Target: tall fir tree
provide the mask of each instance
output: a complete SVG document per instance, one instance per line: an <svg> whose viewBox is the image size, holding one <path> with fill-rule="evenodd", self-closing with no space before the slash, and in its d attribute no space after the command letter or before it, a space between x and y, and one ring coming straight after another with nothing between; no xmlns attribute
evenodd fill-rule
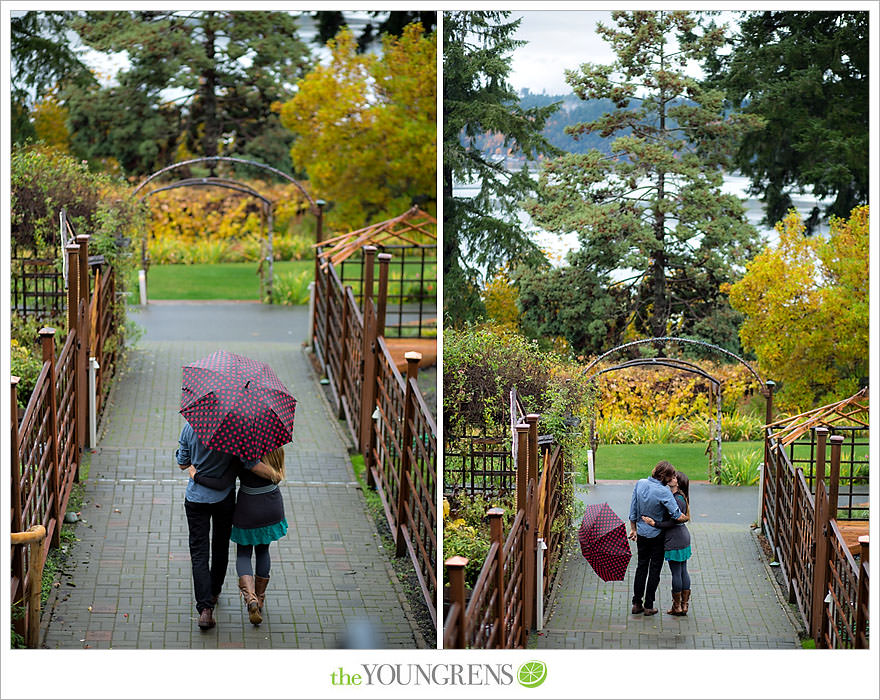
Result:
<svg viewBox="0 0 880 700"><path fill-rule="evenodd" d="M481 284L505 264L540 264L544 256L520 226L518 214L521 201L534 192L534 182L526 168L516 172L506 171L504 164L484 157L473 142L484 134L491 133L501 136L505 148L532 158L556 151L541 134L544 123L557 105L522 110L509 81L511 52L524 43L513 38L520 20L509 21L509 11L456 11L444 13L443 96L443 185L444 311L447 322L454 324L480 316L484 311L478 290ZM474 183L480 186L479 192L471 198L453 196L453 184Z"/></svg>
<svg viewBox="0 0 880 700"><path fill-rule="evenodd" d="M610 155L594 150L584 154L566 154L543 165L538 189L544 199L531 202L527 207L534 220L546 230L559 233L578 232L581 248L574 263L588 267L578 276L601 280L618 279L617 286L629 289L609 318L624 312L629 321L616 329L617 339L638 336L660 337L671 334L698 336L727 347L738 347L735 319L719 285L732 279L756 250L757 232L746 220L740 199L722 192L723 167L738 136L759 125L757 119L734 113L723 115L723 93L705 89L684 71L689 61L700 61L724 44L724 30L713 23L701 28L696 13L681 11L612 12L616 28L598 25L598 33L613 46L618 59L611 65L582 64L579 69L566 71L566 79L581 100L610 98L617 108L593 121L568 128L574 136L597 133L604 137L615 136ZM598 319L586 308L581 324L587 328Z"/></svg>
<svg viewBox="0 0 880 700"><path fill-rule="evenodd" d="M761 196L765 207L765 222L772 225L781 220L792 205L791 193L810 187L817 197L832 199L824 213L845 218L856 205L867 203L869 159L869 27L867 11L768 11L745 13L729 54L708 56L707 65L715 85L724 89L732 105L767 121L764 130L741 141L736 156L736 167L751 179L751 194Z"/></svg>
<svg viewBox="0 0 880 700"><path fill-rule="evenodd" d="M30 113L35 103L48 95L50 91L61 89L69 85L87 86L97 83L92 74L69 44L66 35L68 28L68 13L31 11L10 17L11 101L11 135L13 143L21 143L36 136Z"/></svg>
<svg viewBox="0 0 880 700"><path fill-rule="evenodd" d="M156 10L150 11L83 12L71 23L86 45L100 52L125 51L131 65L117 76L116 84L70 97L75 146L88 157L116 157L127 171L143 173L173 161L177 153L198 156L232 155L258 160L290 172L289 150L291 137L281 125L273 105L291 97L294 85L310 66L309 51L298 36L295 16L287 12L207 10L190 12ZM127 121L124 105L135 105L137 118ZM181 94L169 100L166 91L175 90Z"/></svg>

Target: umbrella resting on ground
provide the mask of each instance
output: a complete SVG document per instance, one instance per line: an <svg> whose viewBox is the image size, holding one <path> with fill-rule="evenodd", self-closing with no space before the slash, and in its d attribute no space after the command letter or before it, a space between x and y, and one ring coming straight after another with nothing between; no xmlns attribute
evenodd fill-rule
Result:
<svg viewBox="0 0 880 700"><path fill-rule="evenodd" d="M627 537L625 524L614 512L607 503L587 505L585 514L578 532L578 537L583 555L603 581L623 581L631 556L631 551Z"/></svg>
<svg viewBox="0 0 880 700"><path fill-rule="evenodd" d="M184 366L180 412L192 426L195 432L207 447L236 455L244 460L256 459L291 441L296 401L271 368L265 363L224 351L217 351L206 357Z"/></svg>

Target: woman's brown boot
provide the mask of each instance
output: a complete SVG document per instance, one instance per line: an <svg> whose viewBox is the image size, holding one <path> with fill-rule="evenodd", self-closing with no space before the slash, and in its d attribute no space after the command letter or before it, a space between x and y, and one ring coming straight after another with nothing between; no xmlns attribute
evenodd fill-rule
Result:
<svg viewBox="0 0 880 700"><path fill-rule="evenodd" d="M689 602L691 591L690 589L685 589L681 591L682 596L681 599L681 615L687 615L689 606Z"/></svg>
<svg viewBox="0 0 880 700"><path fill-rule="evenodd" d="M667 614L675 616L679 616L683 615L682 608L682 592L672 592L673 604L671 609L666 611Z"/></svg>
<svg viewBox="0 0 880 700"><path fill-rule="evenodd" d="M259 625L262 621L258 600L255 591L255 583L253 575L243 575L239 577L239 586L242 597L247 607L250 622L255 625Z"/></svg>
<svg viewBox="0 0 880 700"><path fill-rule="evenodd" d="M259 611L262 611L265 598L265 592L269 581L269 577L265 577L255 576L255 592L258 602Z"/></svg>

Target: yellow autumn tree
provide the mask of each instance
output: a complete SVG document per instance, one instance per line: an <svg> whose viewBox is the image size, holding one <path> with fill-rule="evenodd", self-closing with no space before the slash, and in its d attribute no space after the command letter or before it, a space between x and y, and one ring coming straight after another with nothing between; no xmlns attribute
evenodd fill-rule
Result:
<svg viewBox="0 0 880 700"><path fill-rule="evenodd" d="M516 303L517 297L517 290L509 276L507 267L496 273L483 290L481 295L488 317L497 325L509 331L516 331L519 326L520 313Z"/></svg>
<svg viewBox="0 0 880 700"><path fill-rule="evenodd" d="M69 153L71 136L67 125L68 113L64 105L58 100L56 91L53 90L35 104L32 115L34 128L37 138L49 147L63 153Z"/></svg>
<svg viewBox="0 0 880 700"><path fill-rule="evenodd" d="M420 23L408 24L399 38L385 35L381 56L357 53L357 40L347 28L327 43L332 55L329 64L318 66L298 83L297 94L280 108L282 124L297 135L290 153L295 166L306 170L315 196L332 202L327 219L331 229L355 229L403 213L415 202L433 214L436 210L436 34L425 35Z"/></svg>
<svg viewBox="0 0 880 700"><path fill-rule="evenodd" d="M868 250L868 206L854 208L848 220L832 218L828 238L804 236L805 225L794 210L775 226L780 238L778 244L766 249L748 264L745 276L737 283L727 287L731 305L746 316L739 334L743 347L754 352L764 375L781 383L779 402L780 408L799 411L854 394L868 374L869 294Z"/></svg>

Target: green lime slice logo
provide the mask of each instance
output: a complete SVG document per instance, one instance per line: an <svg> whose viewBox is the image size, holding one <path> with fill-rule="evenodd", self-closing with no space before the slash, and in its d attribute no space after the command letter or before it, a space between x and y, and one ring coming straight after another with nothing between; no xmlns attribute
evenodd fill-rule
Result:
<svg viewBox="0 0 880 700"><path fill-rule="evenodd" d="M521 686L528 688L534 688L539 686L545 681L547 674L547 668L545 663L540 661L530 661L521 665L518 670L517 679Z"/></svg>

